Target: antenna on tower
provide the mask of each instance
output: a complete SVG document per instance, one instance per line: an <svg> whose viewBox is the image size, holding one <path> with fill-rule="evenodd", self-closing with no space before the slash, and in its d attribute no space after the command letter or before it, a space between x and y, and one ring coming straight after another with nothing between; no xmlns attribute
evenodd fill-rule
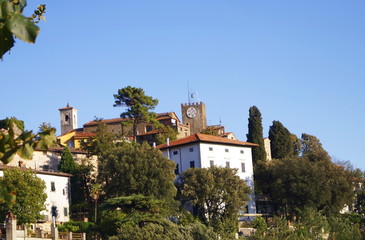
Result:
<svg viewBox="0 0 365 240"><path fill-rule="evenodd" d="M191 101L190 103L190 96L191 98L190 93L189 81L187 81L188 93L188 103L190 106Z"/></svg>

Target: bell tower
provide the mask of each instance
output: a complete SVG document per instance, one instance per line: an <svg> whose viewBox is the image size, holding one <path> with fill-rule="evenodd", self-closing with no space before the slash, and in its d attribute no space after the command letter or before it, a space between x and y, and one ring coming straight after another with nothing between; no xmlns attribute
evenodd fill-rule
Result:
<svg viewBox="0 0 365 240"><path fill-rule="evenodd" d="M201 132L201 131L207 127L206 112L205 104L202 102L192 102L194 103L182 104L181 103L182 118L183 124L186 124L190 126L190 133L193 134Z"/></svg>
<svg viewBox="0 0 365 240"><path fill-rule="evenodd" d="M64 108L59 108L60 114L61 131L61 135L63 135L68 132L72 130L77 128L77 118L78 120L77 114L78 110L75 108L69 106L69 104L66 104L68 105Z"/></svg>

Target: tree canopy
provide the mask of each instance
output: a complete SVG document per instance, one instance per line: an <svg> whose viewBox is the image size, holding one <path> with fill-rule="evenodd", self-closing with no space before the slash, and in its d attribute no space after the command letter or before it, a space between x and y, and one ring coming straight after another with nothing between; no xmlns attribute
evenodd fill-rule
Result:
<svg viewBox="0 0 365 240"><path fill-rule="evenodd" d="M352 182L352 174L341 166L339 166L325 159L313 162L306 157L291 157L273 161L266 163L261 163L257 166L256 173L256 183L258 187L262 192L270 197L274 207L274 211L279 214L285 214L289 217L292 218L305 208L311 208L321 212L329 216L338 214L340 210L344 208L345 204L350 204L354 194Z"/></svg>
<svg viewBox="0 0 365 240"><path fill-rule="evenodd" d="M158 100L146 95L143 89L130 86L126 87L118 90L118 93L114 95L115 102L114 107L125 107L126 111L121 113L120 116L122 118L129 118L132 122L133 136L135 140L137 133L137 125L143 122L148 122L158 124L156 120L157 115L153 112L149 112L157 106Z"/></svg>
<svg viewBox="0 0 365 240"><path fill-rule="evenodd" d="M113 149L102 152L99 158L99 181L105 183L103 189L107 198L111 198L136 194L141 194L145 196L153 196L159 199L172 199L176 193L176 189L173 184L175 177L174 171L176 163L164 157L160 151L150 146L146 143L140 144L136 143L122 142Z"/></svg>
<svg viewBox="0 0 365 240"><path fill-rule="evenodd" d="M16 195L16 199L14 203L5 202L0 205L1 210L4 217L7 211L10 210L17 216L18 223L21 224L36 222L37 220L42 218L41 211L46 209L44 203L45 203L47 196L45 192L46 186L43 180L37 177L33 171L29 170L21 170L13 168L15 169L4 169L4 178L0 181L3 181L6 186L13 190Z"/></svg>
<svg viewBox="0 0 365 240"><path fill-rule="evenodd" d="M258 144L259 146L252 149L252 159L254 164L261 160L266 160L266 154L264 146L263 138L263 134L262 119L261 114L259 110L256 106L252 106L249 110L248 127L247 141L249 142Z"/></svg>
<svg viewBox="0 0 365 240"><path fill-rule="evenodd" d="M178 181L178 187L182 202L187 202L197 210L196 216L204 223L219 231L230 229L229 232L235 231L235 227L237 222L239 211L243 209L249 199L248 195L251 191L245 182L236 175L237 169L213 167L209 168L191 168L182 173L179 177Z"/></svg>

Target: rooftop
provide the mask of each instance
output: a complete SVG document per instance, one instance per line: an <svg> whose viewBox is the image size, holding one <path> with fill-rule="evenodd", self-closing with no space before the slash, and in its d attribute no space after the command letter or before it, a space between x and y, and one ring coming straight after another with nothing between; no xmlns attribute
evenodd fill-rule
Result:
<svg viewBox="0 0 365 240"><path fill-rule="evenodd" d="M196 133L198 134L191 135L187 137L172 141L171 141L168 146L166 143L157 146L158 149L163 149L175 146L184 145L197 142L202 142L213 143L222 144L233 145L250 147L254 147L258 146L257 144L230 139L225 138L206 134Z"/></svg>

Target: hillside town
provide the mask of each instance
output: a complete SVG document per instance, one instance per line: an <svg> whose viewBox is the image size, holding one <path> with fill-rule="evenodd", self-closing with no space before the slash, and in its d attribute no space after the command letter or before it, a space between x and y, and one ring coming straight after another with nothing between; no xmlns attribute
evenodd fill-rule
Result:
<svg viewBox="0 0 365 240"><path fill-rule="evenodd" d="M143 237L146 232L157 231L144 226L169 226L171 233L186 239L181 229L176 231L177 226L191 228L191 240L204 236L208 239L232 239L237 238L264 239L274 234L270 226L297 237L305 233L297 231L310 222L311 226L300 231L308 231L307 240L319 234L321 239L337 239L338 229L327 228L332 224L325 219L345 224L339 228L347 228L348 234L361 237L364 201L363 174L350 166L333 164L317 138L304 133L300 139L296 138L277 120L270 128L269 137L263 138L260 111L254 106L249 109L247 141L238 140L233 132L226 132L223 125L207 125L207 114L204 102L189 101L180 105L181 120L175 112L156 113L152 111L158 101L146 95L142 89L129 86L119 90L115 97L115 105L121 105L125 108L120 118L108 119L95 119L78 126L78 109L70 105L59 108L61 134L55 138L46 138L56 131L47 124L42 125L43 133L33 139L36 143L34 150L26 154L23 148L27 141L18 141L24 132L23 123L15 119L5 119L0 122L3 145L7 135L19 142L13 155L6 160L7 153L5 148L0 169L3 187L2 199L7 203L1 209L10 227L6 227L6 239L19 239L16 234L7 232L16 219L22 224L26 237L48 235L57 240L59 232L81 232L80 238L98 238L107 239L115 235L120 239L128 239L129 234L138 230ZM23 185L8 185L12 176L19 183L20 179L15 178L19 169L26 185L33 181L31 175L42 181L45 187L37 187L44 200L33 198L34 202L41 201L41 206L32 217L23 217L24 207L18 201L34 190L22 190ZM46 147L40 147L45 139L54 139ZM197 228L206 229L198 234ZM15 200L7 199L14 194Z"/></svg>

